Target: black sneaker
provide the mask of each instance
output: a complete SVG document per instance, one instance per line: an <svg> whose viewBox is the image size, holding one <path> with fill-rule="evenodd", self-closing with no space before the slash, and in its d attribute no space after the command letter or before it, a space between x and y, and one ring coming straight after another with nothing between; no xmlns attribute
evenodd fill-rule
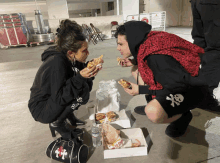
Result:
<svg viewBox="0 0 220 163"><path fill-rule="evenodd" d="M146 115L145 111L145 107L147 106L137 106L134 110L135 113L142 115Z"/></svg>
<svg viewBox="0 0 220 163"><path fill-rule="evenodd" d="M186 132L187 128L193 117L191 112L189 111L185 113L179 118L179 119L171 123L170 124L166 129L165 132L167 136L168 134L168 136L173 138L182 136Z"/></svg>

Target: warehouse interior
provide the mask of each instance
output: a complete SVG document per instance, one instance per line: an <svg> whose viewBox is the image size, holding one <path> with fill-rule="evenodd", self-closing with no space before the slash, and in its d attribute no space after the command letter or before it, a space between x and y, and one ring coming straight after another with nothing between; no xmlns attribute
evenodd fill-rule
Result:
<svg viewBox="0 0 220 163"><path fill-rule="evenodd" d="M133 111L136 106L147 104L144 96L130 96L118 85L118 89L121 97L120 102L120 108L125 109L130 121L132 128L141 128L147 144L147 152L145 156L135 156L106 159L105 158L102 146L95 148L92 146L91 129L93 123L89 118L89 112L88 107L96 104L96 92L99 88L99 81L116 80L123 78L131 82L135 82L131 75L130 70L119 66L116 58L121 56L117 49L116 40L111 33L115 30L110 22L116 21L120 25L132 19L139 20L146 18L150 22L155 30L160 30L175 34L180 37L192 43L193 41L191 34L193 22L190 0L79 0L0 0L0 99L0 146L2 150L0 154L0 163L59 163L49 157L44 153L50 143L60 137L58 133L54 139L51 135L48 124L43 124L36 121L32 117L28 108L28 101L30 97L30 90L39 67L42 63L41 56L44 50L51 46L55 46L56 30L62 20L67 19L74 20L80 25L85 24L89 26L91 22L101 32L103 40L88 40L90 54L87 60L93 59L103 55L104 62L102 71L95 78L89 101L86 105L81 106L75 115L80 119L86 121L86 125L79 127L84 130L84 142L89 148L88 163L129 163L133 162L144 163L220 163L220 134L219 130L220 124L220 113L213 111L203 110L199 108L192 110L193 118L186 132L182 137L173 139L167 136L164 132L168 124L153 124L146 116L138 115ZM22 33L13 35L14 41L10 40L10 32L3 34L3 30L11 28L15 28ZM12 27L6 27L9 23L4 23L4 20L12 18L14 15L16 20L23 19ZM157 22L154 22L155 15L160 17ZM37 19L43 22L43 27L38 24ZM40 15L36 16L37 12L40 11Z"/></svg>

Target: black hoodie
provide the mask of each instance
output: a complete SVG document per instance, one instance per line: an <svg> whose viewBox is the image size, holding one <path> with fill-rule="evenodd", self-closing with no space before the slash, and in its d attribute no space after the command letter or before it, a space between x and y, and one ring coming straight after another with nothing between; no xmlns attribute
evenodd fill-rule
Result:
<svg viewBox="0 0 220 163"><path fill-rule="evenodd" d="M38 119L39 114L43 114L42 109L47 106L59 109L61 109L72 103L78 97L82 97L83 101L82 105L88 102L89 97L89 93L92 88L94 78L88 79L82 77L79 72L81 70L87 65L76 61L74 68L72 64L68 59L65 54L57 51L53 45L43 52L41 59L43 62L36 74L33 85L30 90L31 90L30 99L28 105L31 113L35 120L39 120ZM73 71L77 69L76 67L79 71Z"/></svg>

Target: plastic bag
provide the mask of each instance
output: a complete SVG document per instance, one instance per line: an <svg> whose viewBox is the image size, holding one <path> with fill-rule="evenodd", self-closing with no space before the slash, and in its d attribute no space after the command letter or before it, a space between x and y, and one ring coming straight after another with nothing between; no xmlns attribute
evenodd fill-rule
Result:
<svg viewBox="0 0 220 163"><path fill-rule="evenodd" d="M213 90L213 93L216 99L218 100L220 106L220 82L218 86L218 87Z"/></svg>
<svg viewBox="0 0 220 163"><path fill-rule="evenodd" d="M99 84L99 88L96 92L96 111L99 113L106 113L110 111L118 112L120 109L120 94L117 88L117 84L115 80L109 80L107 81L100 81ZM89 118L90 120L94 120L94 111L90 116Z"/></svg>

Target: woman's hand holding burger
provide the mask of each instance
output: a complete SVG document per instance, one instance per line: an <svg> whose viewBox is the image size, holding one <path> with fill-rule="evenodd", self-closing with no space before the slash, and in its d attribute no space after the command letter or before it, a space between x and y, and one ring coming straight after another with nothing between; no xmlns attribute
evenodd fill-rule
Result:
<svg viewBox="0 0 220 163"><path fill-rule="evenodd" d="M80 71L80 75L85 78L90 78L96 76L98 72L98 71L101 69L95 66L91 67L93 68L88 69L87 67Z"/></svg>
<svg viewBox="0 0 220 163"><path fill-rule="evenodd" d="M85 78L90 78L96 76L101 69L102 69L102 63L104 63L103 58L102 60L103 55L98 58L95 58L90 61L89 62L87 66L87 67L80 71L81 76Z"/></svg>

